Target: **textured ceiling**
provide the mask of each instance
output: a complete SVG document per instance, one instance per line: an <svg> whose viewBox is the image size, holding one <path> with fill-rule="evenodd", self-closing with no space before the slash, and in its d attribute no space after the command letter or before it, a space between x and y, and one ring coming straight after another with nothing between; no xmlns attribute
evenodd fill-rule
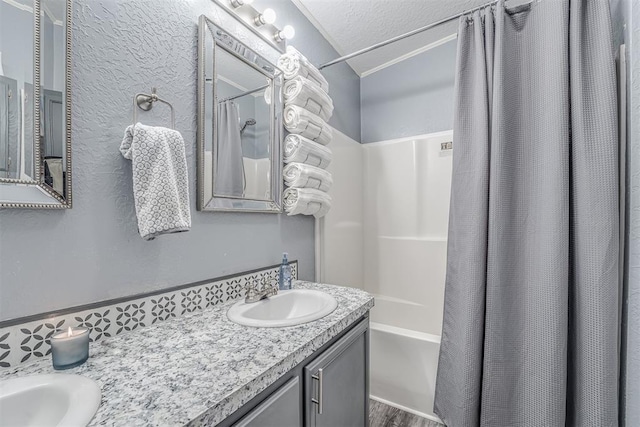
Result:
<svg viewBox="0 0 640 427"><path fill-rule="evenodd" d="M488 2L488 0L293 0L296 5L323 34L340 54L344 55L407 32ZM455 33L457 29L457 21L453 21L407 39L392 44L348 61L352 68L360 75L395 59Z"/></svg>

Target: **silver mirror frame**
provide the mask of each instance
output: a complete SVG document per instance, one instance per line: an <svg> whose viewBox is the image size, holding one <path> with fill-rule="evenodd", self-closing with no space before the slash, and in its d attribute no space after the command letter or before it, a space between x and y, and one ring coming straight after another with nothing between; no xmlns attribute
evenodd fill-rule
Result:
<svg viewBox="0 0 640 427"><path fill-rule="evenodd" d="M281 138L283 133L281 93L283 81L283 72L275 65L234 37L202 14L199 19L198 62L198 87L197 174L197 209L200 211L282 213L282 143ZM205 172L206 124L205 120L206 80L205 72L207 56L207 47L206 37L211 37L214 51L208 54L215 60L215 49L222 49L252 67L271 78L271 85L272 101L270 109L271 122L270 127L271 193L271 200L248 199L233 197L223 197L205 194ZM215 159L217 147L217 129L213 125L213 139L212 150ZM212 188L215 188L215 162L212 162ZM214 100L213 118L217 117L217 104ZM216 74L215 61L213 67L213 74ZM238 53L238 46L243 54ZM282 81L279 85L275 82Z"/></svg>
<svg viewBox="0 0 640 427"><path fill-rule="evenodd" d="M33 115L34 127L33 153L34 167L34 175L39 179L31 180L26 180L6 178L0 178L0 184L19 184L38 188L53 199L51 203L37 203L0 201L0 208L55 209L72 209L72 161L71 138L71 71L72 65L71 56L72 30L71 26L72 20L73 0L66 0L65 9L65 120L64 128L65 132L65 165L66 169L65 180L66 198L61 196L44 183L43 164L42 154L40 150L39 136L41 132L41 88L40 63L41 51L40 47L41 31L41 0L33 0L34 10L34 53L33 57L34 65L33 83L34 89Z"/></svg>

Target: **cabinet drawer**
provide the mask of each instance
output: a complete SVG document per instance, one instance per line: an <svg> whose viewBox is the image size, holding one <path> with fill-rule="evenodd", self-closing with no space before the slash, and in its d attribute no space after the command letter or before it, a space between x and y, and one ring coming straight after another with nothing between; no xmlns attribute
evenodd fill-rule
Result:
<svg viewBox="0 0 640 427"><path fill-rule="evenodd" d="M265 400L252 410L234 425L234 427L296 427L300 425L301 419L300 396L300 381L298 376L290 380L281 387Z"/></svg>

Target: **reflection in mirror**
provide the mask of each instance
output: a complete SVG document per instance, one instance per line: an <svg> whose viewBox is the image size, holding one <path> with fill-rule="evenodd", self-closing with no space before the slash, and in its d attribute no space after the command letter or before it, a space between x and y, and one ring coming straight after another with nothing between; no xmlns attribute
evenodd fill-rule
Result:
<svg viewBox="0 0 640 427"><path fill-rule="evenodd" d="M203 160L199 165L199 209L204 210L243 210L273 212L280 212L281 170L280 140L281 130L281 107L279 96L272 98L271 93L279 93L283 77L276 75L277 68L201 16L200 43L200 84L199 145L199 155Z"/></svg>
<svg viewBox="0 0 640 427"><path fill-rule="evenodd" d="M69 122L67 101L69 86L67 41L69 40L70 6L67 0L1 0L0 5L0 207L17 207L70 208L70 155L68 148L70 137L67 133ZM33 15L39 15L39 20L35 20Z"/></svg>
<svg viewBox="0 0 640 427"><path fill-rule="evenodd" d="M21 144L19 143L20 113L18 101L19 94L18 89L17 80L4 76L0 76L0 149L0 176L4 178L11 178L18 179L20 172L19 164L20 160L20 148Z"/></svg>
<svg viewBox="0 0 640 427"><path fill-rule="evenodd" d="M64 179L66 172L64 140L64 105L63 94L65 86L65 52L64 19L66 6L64 0L41 0L42 17L41 22L41 48L40 81L41 85L40 94L40 152L43 159L42 165L43 169L44 183L61 196L65 198Z"/></svg>
<svg viewBox="0 0 640 427"><path fill-rule="evenodd" d="M33 136L32 132L28 135L24 135L25 116L33 116L27 111L29 107L33 108L32 98L34 64L33 60L34 30L33 0L22 0L14 3L0 1L0 178L33 180L33 139L27 140L27 136Z"/></svg>
<svg viewBox="0 0 640 427"><path fill-rule="evenodd" d="M217 49L215 53L216 73L216 96L218 100L217 132L218 146L216 165L214 196L230 196L261 200L270 200L270 174L269 105L264 97L271 81L261 73L222 49Z"/></svg>

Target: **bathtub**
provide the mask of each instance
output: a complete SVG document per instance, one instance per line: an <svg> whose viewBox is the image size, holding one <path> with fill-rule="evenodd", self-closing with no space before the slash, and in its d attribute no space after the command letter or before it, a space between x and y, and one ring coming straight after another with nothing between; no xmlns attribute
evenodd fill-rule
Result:
<svg viewBox="0 0 640 427"><path fill-rule="evenodd" d="M440 336L401 328L378 323L371 321L370 332L370 398L425 418L442 422L433 412L434 393L440 342Z"/></svg>

